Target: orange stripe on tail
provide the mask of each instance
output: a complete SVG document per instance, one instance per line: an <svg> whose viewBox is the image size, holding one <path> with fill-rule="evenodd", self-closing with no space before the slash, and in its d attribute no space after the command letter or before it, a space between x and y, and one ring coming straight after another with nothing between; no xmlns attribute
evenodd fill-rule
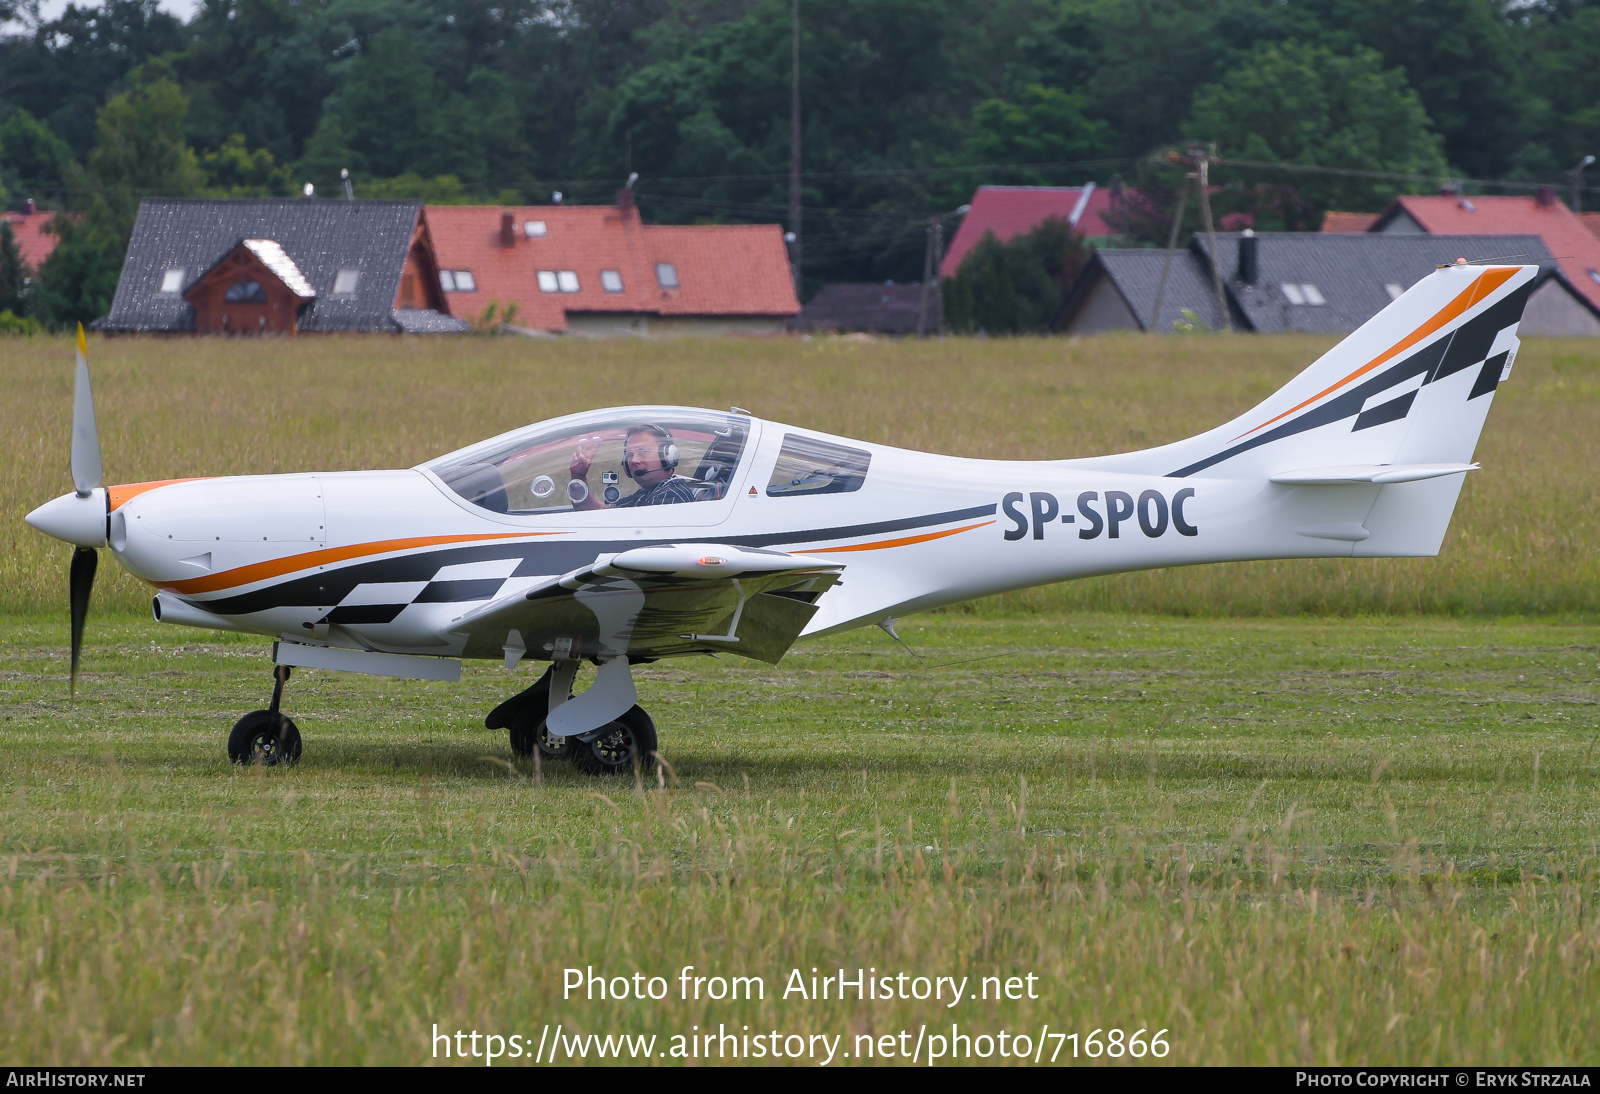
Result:
<svg viewBox="0 0 1600 1094"><path fill-rule="evenodd" d="M1234 438L1236 440L1267 427L1336 391L1412 347L1467 311L1518 272L1518 267L1488 268L1465 290L1430 319L1388 350L1321 392Z"/></svg>

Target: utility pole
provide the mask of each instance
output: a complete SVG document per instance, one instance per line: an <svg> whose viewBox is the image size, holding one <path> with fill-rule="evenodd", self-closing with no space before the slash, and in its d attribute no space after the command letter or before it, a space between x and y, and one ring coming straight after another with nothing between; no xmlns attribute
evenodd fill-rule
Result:
<svg viewBox="0 0 1600 1094"><path fill-rule="evenodd" d="M1179 234L1186 205L1187 191L1191 180L1195 177L1193 173L1185 173L1174 211L1163 265L1148 329L1152 331L1159 331L1159 320L1171 263L1175 252L1176 242ZM1174 160L1175 156L1169 156L1168 160Z"/></svg>
<svg viewBox="0 0 1600 1094"><path fill-rule="evenodd" d="M1571 210L1576 213L1581 211L1582 174L1585 168L1595 163L1595 155L1587 155L1572 169Z"/></svg>
<svg viewBox="0 0 1600 1094"><path fill-rule="evenodd" d="M799 0L791 0L791 89L790 106L791 150L789 212L789 231L794 236L791 250L792 272L796 295L800 297L802 281L801 265L802 251L801 218L802 214L801 195L802 166L800 64L800 29Z"/></svg>
<svg viewBox="0 0 1600 1094"><path fill-rule="evenodd" d="M1198 160L1198 184L1203 224L1207 237L1207 245L1210 257L1211 275L1221 330L1232 331L1232 325L1220 272L1220 256L1217 250L1213 221L1208 192L1208 166L1215 158L1215 145L1208 148L1195 147L1189 150L1191 162Z"/></svg>
<svg viewBox="0 0 1600 1094"><path fill-rule="evenodd" d="M935 270L935 233L940 225L939 218L930 218L925 233L925 250L921 293L917 326L917 333L919 337L927 335L927 317L930 300L933 290L933 281Z"/></svg>

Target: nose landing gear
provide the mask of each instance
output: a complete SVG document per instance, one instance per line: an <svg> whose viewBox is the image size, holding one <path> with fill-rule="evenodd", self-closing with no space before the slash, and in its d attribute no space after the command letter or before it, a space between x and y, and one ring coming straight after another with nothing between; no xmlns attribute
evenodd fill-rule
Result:
<svg viewBox="0 0 1600 1094"><path fill-rule="evenodd" d="M264 766L294 764L300 757L302 750L301 736L295 723L279 711L283 688L290 675L290 666L276 665L274 673L274 683L269 708L248 713L235 724L228 738L228 754L233 763L245 765L258 763Z"/></svg>

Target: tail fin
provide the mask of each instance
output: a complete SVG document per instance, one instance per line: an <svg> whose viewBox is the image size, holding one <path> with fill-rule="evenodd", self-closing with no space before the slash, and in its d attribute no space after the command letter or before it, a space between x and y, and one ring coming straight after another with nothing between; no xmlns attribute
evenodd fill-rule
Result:
<svg viewBox="0 0 1600 1094"><path fill-rule="evenodd" d="M1261 404L1225 425L1186 440L1145 451L1080 461L1107 470L1178 477L1258 478L1288 485L1384 483L1365 525L1372 537L1356 546L1356 555L1435 554L1442 538L1498 383L1508 377L1519 345L1516 331L1540 267L1453 265L1423 279Z"/></svg>

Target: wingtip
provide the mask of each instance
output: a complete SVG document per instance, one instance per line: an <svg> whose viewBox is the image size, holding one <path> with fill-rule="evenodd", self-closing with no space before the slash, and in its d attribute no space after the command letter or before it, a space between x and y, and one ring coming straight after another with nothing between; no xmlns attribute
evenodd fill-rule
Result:
<svg viewBox="0 0 1600 1094"><path fill-rule="evenodd" d="M77 325L77 346L79 353L86 357L87 352L85 332L82 324L80 321Z"/></svg>

